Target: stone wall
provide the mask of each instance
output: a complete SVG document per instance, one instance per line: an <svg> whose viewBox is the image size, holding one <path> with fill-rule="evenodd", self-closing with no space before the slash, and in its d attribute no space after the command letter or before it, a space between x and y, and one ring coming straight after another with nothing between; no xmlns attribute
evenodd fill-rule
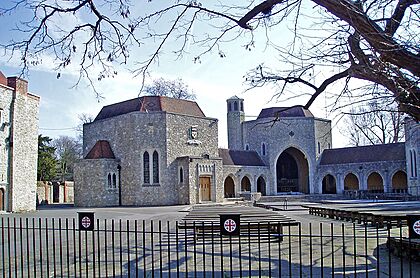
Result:
<svg viewBox="0 0 420 278"><path fill-rule="evenodd" d="M407 172L408 192L413 195L420 196L420 123L415 121L410 118L405 118L405 138L406 142L405 144L406 162Z"/></svg>
<svg viewBox="0 0 420 278"><path fill-rule="evenodd" d="M84 155L86 155L98 140L108 140L116 158L120 160L121 172L122 205L146 206L153 205L169 205L190 202L189 197L190 187L179 183L179 167L183 165L187 180L191 182L191 164L185 160L179 161L178 157L191 156L200 156L213 157L218 156L218 144L217 140L218 128L216 119L190 116L161 112L152 112L148 113L138 112L134 112L98 121L84 125ZM152 179L152 158L155 151L159 154L159 183L144 184L143 154L148 151L150 159L150 174ZM97 179L86 175L82 178L80 177L75 178L75 192L79 192L80 183L91 183ZM189 131L192 126L197 132L196 138L190 138ZM75 194L75 202L80 206L84 201L77 200L79 195ZM76 170L74 175L79 175ZM89 163L88 159L83 163ZM215 199L219 198L216 193Z"/></svg>
<svg viewBox="0 0 420 278"><path fill-rule="evenodd" d="M265 180L266 184L266 195L275 195L276 192L269 191L274 187L270 183L272 180L272 175L268 167L260 166L244 166L228 165L224 165L223 168L223 187L225 181L227 177L231 177L233 179L235 187L235 197L239 197L241 190L241 182L244 177L248 177L251 183L251 192L257 192L257 181L260 176Z"/></svg>
<svg viewBox="0 0 420 278"><path fill-rule="evenodd" d="M114 159L80 159L75 165L75 170L74 205L77 207L97 207L118 206L119 202L119 197L118 186L109 188L108 184L108 173L116 173L115 168L116 169L119 161Z"/></svg>
<svg viewBox="0 0 420 278"><path fill-rule="evenodd" d="M37 166L38 144L39 98L24 92L17 91L14 104L12 128L13 126L13 138L11 142L13 149L12 159L13 163L13 175L12 191L13 198L11 211L28 211L36 209L36 194ZM19 82L27 82L21 79Z"/></svg>
<svg viewBox="0 0 420 278"><path fill-rule="evenodd" d="M405 161L383 161L385 162L356 163L329 165L319 165L317 173L317 185L321 190L322 194L322 182L324 177L329 174L333 176L336 182L337 193L343 193L344 189L344 181L346 176L351 173L355 175L359 182L359 190L368 190L367 183L369 175L375 172L381 176L383 180L384 192L392 192L392 176L398 171L402 171L406 172L406 168Z"/></svg>
<svg viewBox="0 0 420 278"><path fill-rule="evenodd" d="M11 124L12 120L10 111L12 102L13 92L12 88L5 86L0 84L0 109L1 114L0 121L0 187L4 192L4 210L10 210L10 206L11 204L9 200L10 192L9 184L10 180L9 172L10 170L9 166L10 156L10 144L9 146Z"/></svg>
<svg viewBox="0 0 420 278"><path fill-rule="evenodd" d="M314 118L284 118L280 120L274 121L274 118L265 118L244 122L244 144L248 144L250 149L258 152L266 165L270 167L272 174L267 182L269 186L268 192L273 195L277 193L276 170L277 161L282 152L289 148L294 148L301 152L307 160L309 171L309 192L312 193L319 191L314 182L316 167L316 147L314 133ZM261 144L263 141L266 146L266 155L261 155Z"/></svg>
<svg viewBox="0 0 420 278"><path fill-rule="evenodd" d="M0 83L0 109L1 113L0 126L0 154L0 187L5 191L5 208L9 211L30 211L36 209L36 196L37 160L38 142L37 138L38 132L39 97L30 94L27 90L28 85L26 81L15 77L7 78L8 86Z"/></svg>
<svg viewBox="0 0 420 278"><path fill-rule="evenodd" d="M332 147L332 134L331 121L322 119L315 118L314 121L315 125L314 126L315 139L316 147L316 159L318 160L324 149L331 149Z"/></svg>

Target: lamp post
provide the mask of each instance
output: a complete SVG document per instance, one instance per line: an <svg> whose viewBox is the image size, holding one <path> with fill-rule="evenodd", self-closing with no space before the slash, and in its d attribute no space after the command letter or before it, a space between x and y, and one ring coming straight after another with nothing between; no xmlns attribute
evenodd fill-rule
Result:
<svg viewBox="0 0 420 278"><path fill-rule="evenodd" d="M122 206L122 200L121 183L121 166L119 163L117 167L118 173L118 185L119 201L119 206Z"/></svg>

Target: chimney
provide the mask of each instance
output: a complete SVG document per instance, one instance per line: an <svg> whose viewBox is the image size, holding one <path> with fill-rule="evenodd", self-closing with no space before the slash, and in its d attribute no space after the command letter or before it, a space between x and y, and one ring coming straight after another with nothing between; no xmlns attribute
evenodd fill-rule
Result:
<svg viewBox="0 0 420 278"><path fill-rule="evenodd" d="M7 83L7 79L1 71L0 72L0 84L3 85L7 86L8 85Z"/></svg>
<svg viewBox="0 0 420 278"><path fill-rule="evenodd" d="M8 77L7 80L8 86L14 88L15 92L23 95L27 95L28 91L28 83L27 81L17 77Z"/></svg>

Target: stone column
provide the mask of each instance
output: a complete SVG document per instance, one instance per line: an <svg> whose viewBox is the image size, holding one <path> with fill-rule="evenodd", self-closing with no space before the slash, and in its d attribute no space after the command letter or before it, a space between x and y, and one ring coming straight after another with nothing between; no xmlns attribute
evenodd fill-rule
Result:
<svg viewBox="0 0 420 278"><path fill-rule="evenodd" d="M342 174L341 173L337 173L336 176L336 188L337 194L343 194L344 190L344 178Z"/></svg>

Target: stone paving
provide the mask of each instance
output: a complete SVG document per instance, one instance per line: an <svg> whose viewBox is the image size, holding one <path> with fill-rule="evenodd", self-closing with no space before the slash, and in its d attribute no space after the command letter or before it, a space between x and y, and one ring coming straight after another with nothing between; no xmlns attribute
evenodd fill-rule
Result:
<svg viewBox="0 0 420 278"><path fill-rule="evenodd" d="M106 218L108 224L105 230L101 223L101 232L94 236L96 245L89 245L90 237L76 232L67 239L64 231L55 232L54 242L52 231L47 239L42 235L44 246L47 241L51 243L41 262L45 262L45 257L55 258L60 251L54 247L58 241L63 253L69 252L70 258L76 255L84 258L78 262L71 260L68 265L60 266L59 260L49 263L49 276L57 276L61 273L79 277L95 274L99 277L115 276L120 277L164 277L175 276L178 270L181 277L202 277L215 275L215 277L294 277L298 276L307 277L415 277L414 273L420 273L419 263L389 255L386 245L387 236L407 235L407 229L394 229L390 231L311 215L306 210L296 209L300 204L291 202L288 210L278 212L302 223L301 226L283 229L283 241L279 242L276 238L254 236L237 239L208 237L203 240L190 232L175 229L175 221L180 221L188 212L191 206L100 208L79 209L68 206L48 206L31 213L1 215L3 226L9 217L11 223L16 219L18 223L20 218L38 221L38 218L51 218L74 219L79 211L93 211L102 224ZM13 228L10 235L3 231L6 240L2 241L6 256L10 247L12 256L15 249L12 244L7 242L8 235L11 242L15 238L23 242L26 234L13 236ZM120 218L123 230L126 223L130 222L130 230L134 231L134 221L138 220L139 238L135 240L134 233L119 233ZM110 224L114 219L115 225L112 234ZM151 219L153 223L153 238L151 231ZM84 243L77 247L75 241ZM38 273L40 270L40 261L38 257ZM12 271L15 264L11 258ZM33 269L34 264L29 264L29 269ZM42 272L48 273L45 265ZM30 230L27 237L31 239ZM146 220L144 227L142 220ZM15 265L19 265L18 258Z"/></svg>

